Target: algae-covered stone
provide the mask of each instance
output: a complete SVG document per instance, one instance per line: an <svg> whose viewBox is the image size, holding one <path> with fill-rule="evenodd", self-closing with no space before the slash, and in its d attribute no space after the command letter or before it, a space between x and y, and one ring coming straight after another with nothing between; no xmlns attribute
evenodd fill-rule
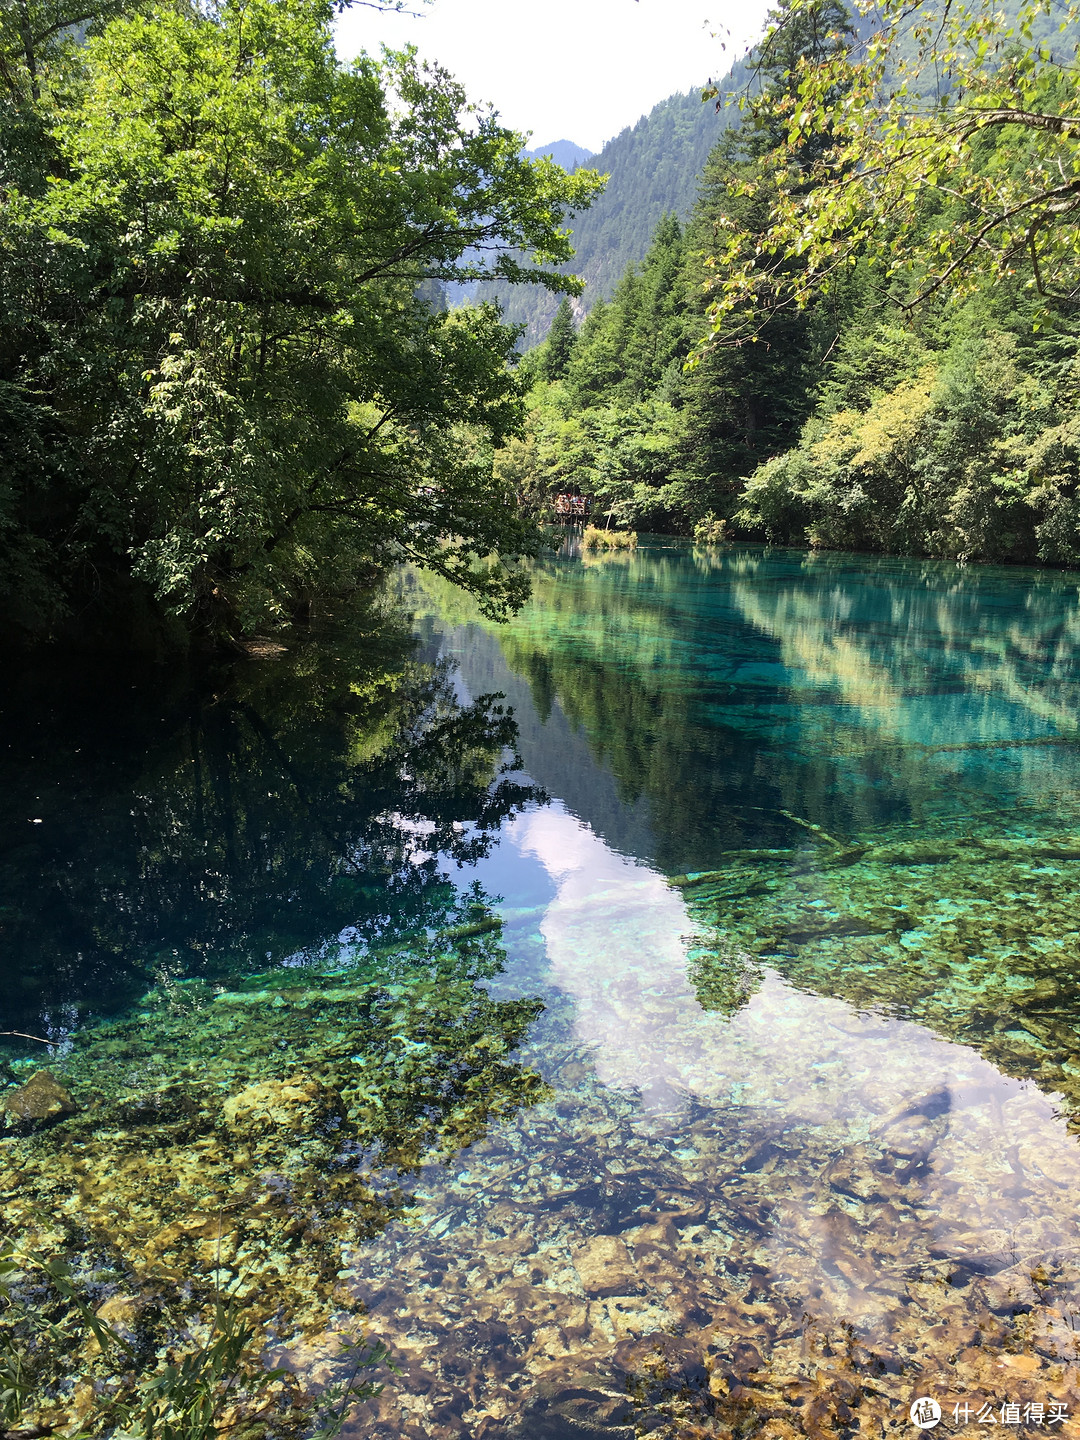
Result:
<svg viewBox="0 0 1080 1440"><path fill-rule="evenodd" d="M117 1293L105 1300L96 1310L96 1318L126 1344L130 1345L134 1341L140 1316L146 1307L146 1297ZM102 1352L101 1336L95 1334L91 1339L91 1349L98 1353Z"/></svg>
<svg viewBox="0 0 1080 1440"><path fill-rule="evenodd" d="M14 1090L6 1092L0 1099L8 1124L43 1124L74 1113L78 1107L67 1089L47 1070L39 1070L23 1085Z"/></svg>
<svg viewBox="0 0 1080 1440"><path fill-rule="evenodd" d="M102 1298L99 1317L135 1348L169 1344L183 1354L191 1336L206 1340L220 1300L243 1306L244 1324L281 1336L314 1335L362 1302L341 1284L342 1255L405 1216L415 1203L402 1182L433 1158L442 1161L481 1139L488 1126L549 1097L540 1075L511 1057L540 1008L536 1000L491 998L481 982L499 971L502 952L483 938L468 945L416 942L387 953L385 982L334 984L331 978L305 975L305 986L266 991L254 1004L210 1003L187 1009L146 1001L152 1023L139 1010L77 1031L65 1060L64 1077L81 1100L79 1113L43 1132L32 1124L12 1125L2 1150L0 1229L36 1252L65 1259L81 1292L97 1298L115 1283L146 1309L134 1313L124 1299ZM59 1397L45 1419L56 1431L80 1419L66 1383L72 1360L62 1346L45 1353L40 1373ZM103 1354L87 1342L79 1358L98 1384L126 1362L118 1346ZM74 1327L83 1323L75 1305L58 1298L55 1311Z"/></svg>
<svg viewBox="0 0 1080 1440"><path fill-rule="evenodd" d="M600 1235L591 1238L573 1254L573 1262L586 1292L595 1296L624 1295L633 1292L638 1285L638 1277L626 1245L616 1236Z"/></svg>
<svg viewBox="0 0 1080 1440"><path fill-rule="evenodd" d="M275 1129L294 1131L306 1129L322 1118L333 1108L337 1097L319 1082L302 1076L294 1076L281 1081L271 1080L247 1086L226 1101L223 1108L225 1121L231 1130L241 1133L257 1133Z"/></svg>

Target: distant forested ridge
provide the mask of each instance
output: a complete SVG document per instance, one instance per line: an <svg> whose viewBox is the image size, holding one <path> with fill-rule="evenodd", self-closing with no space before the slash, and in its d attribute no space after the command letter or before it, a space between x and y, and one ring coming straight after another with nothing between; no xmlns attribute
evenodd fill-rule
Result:
<svg viewBox="0 0 1080 1440"><path fill-rule="evenodd" d="M735 536L778 543L968 559L1080 565L1080 80L1075 31L1025 0L1010 23L982 0L921 7L917 28L902 0L889 0L852 17L838 0L787 0L749 66L755 83L707 158L690 220L669 213L655 229L650 250L576 326L565 302L549 339L526 354L521 369L532 386L530 425L496 457L504 481L539 512L559 490L581 487L613 525L690 534L710 543Z"/></svg>
<svg viewBox="0 0 1080 1440"><path fill-rule="evenodd" d="M593 152L565 138L524 151L523 159L549 158L556 164L569 171L583 165L593 157Z"/></svg>
<svg viewBox="0 0 1080 1440"><path fill-rule="evenodd" d="M566 269L584 279L586 288L576 307L581 316L599 299L608 299L628 265L644 259L659 221L670 212L686 218L695 205L700 174L720 134L733 118L730 109L701 102L701 88L685 94L674 94L607 143L597 155L589 156L589 167L609 177L603 194L583 213L572 218L572 242L576 254ZM524 344L533 345L544 339L560 299L540 287L514 287L498 281L480 288L478 296L499 300L506 323L525 325ZM721 83L724 93L737 90L746 77L740 65ZM551 145L535 153L552 154Z"/></svg>

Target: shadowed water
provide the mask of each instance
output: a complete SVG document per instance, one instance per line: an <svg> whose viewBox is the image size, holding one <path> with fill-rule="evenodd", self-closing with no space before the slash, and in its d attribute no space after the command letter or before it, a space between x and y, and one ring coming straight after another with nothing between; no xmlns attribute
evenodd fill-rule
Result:
<svg viewBox="0 0 1080 1440"><path fill-rule="evenodd" d="M101 1295L179 1274L213 1276L265 1320L273 1356L329 1381L338 1373L335 1337L359 1327L387 1342L400 1370L353 1421L354 1433L385 1438L913 1434L906 1409L918 1394L938 1397L949 1433L984 1433L990 1411L1006 1427L1080 1434L1080 963L1079 576L658 543L599 561L566 555L537 568L533 600L510 626L492 625L430 576L401 577L420 647L326 637L206 690L185 683L166 706L144 693L111 763L101 752L109 705L72 714L46 686L8 706L10 857L5 867L13 1025L54 1041L49 1062L81 1104L78 1115L7 1140L6 1223L30 1226L44 1201L72 1246L114 1255ZM33 1070L32 1042L8 1041L12 1086Z"/></svg>

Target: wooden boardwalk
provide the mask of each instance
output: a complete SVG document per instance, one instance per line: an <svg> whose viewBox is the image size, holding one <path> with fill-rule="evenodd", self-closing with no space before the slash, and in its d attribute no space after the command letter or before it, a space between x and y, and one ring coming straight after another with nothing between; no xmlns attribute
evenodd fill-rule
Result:
<svg viewBox="0 0 1080 1440"><path fill-rule="evenodd" d="M555 496L554 507L554 513L557 523L570 524L582 522L588 517L592 505L588 498L579 494L563 493Z"/></svg>

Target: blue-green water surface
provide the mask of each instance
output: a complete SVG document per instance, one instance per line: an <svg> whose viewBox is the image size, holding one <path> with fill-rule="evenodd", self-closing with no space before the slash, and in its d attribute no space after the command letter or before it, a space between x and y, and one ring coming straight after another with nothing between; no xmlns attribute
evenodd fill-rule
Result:
<svg viewBox="0 0 1080 1440"><path fill-rule="evenodd" d="M352 1420L354 1433L379 1437L820 1436L906 1431L913 1398L936 1395L955 1434L988 1405L1001 1423L1075 1433L1080 1399L1080 956L1080 575L753 549L708 551L657 541L599 560L567 551L536 568L533 598L513 623L497 626L433 577L408 572L396 585L416 640L371 620L264 653L229 676L49 675L29 667L4 700L4 923L8 1096L45 1060L80 1108L48 1125L8 1125L3 1209L9 1229L53 1221L52 1243L95 1255L101 1297L185 1279L225 1285L267 1327L267 1359L282 1355L317 1381L334 1378L337 1338L360 1329L387 1342L400 1370Z"/></svg>

